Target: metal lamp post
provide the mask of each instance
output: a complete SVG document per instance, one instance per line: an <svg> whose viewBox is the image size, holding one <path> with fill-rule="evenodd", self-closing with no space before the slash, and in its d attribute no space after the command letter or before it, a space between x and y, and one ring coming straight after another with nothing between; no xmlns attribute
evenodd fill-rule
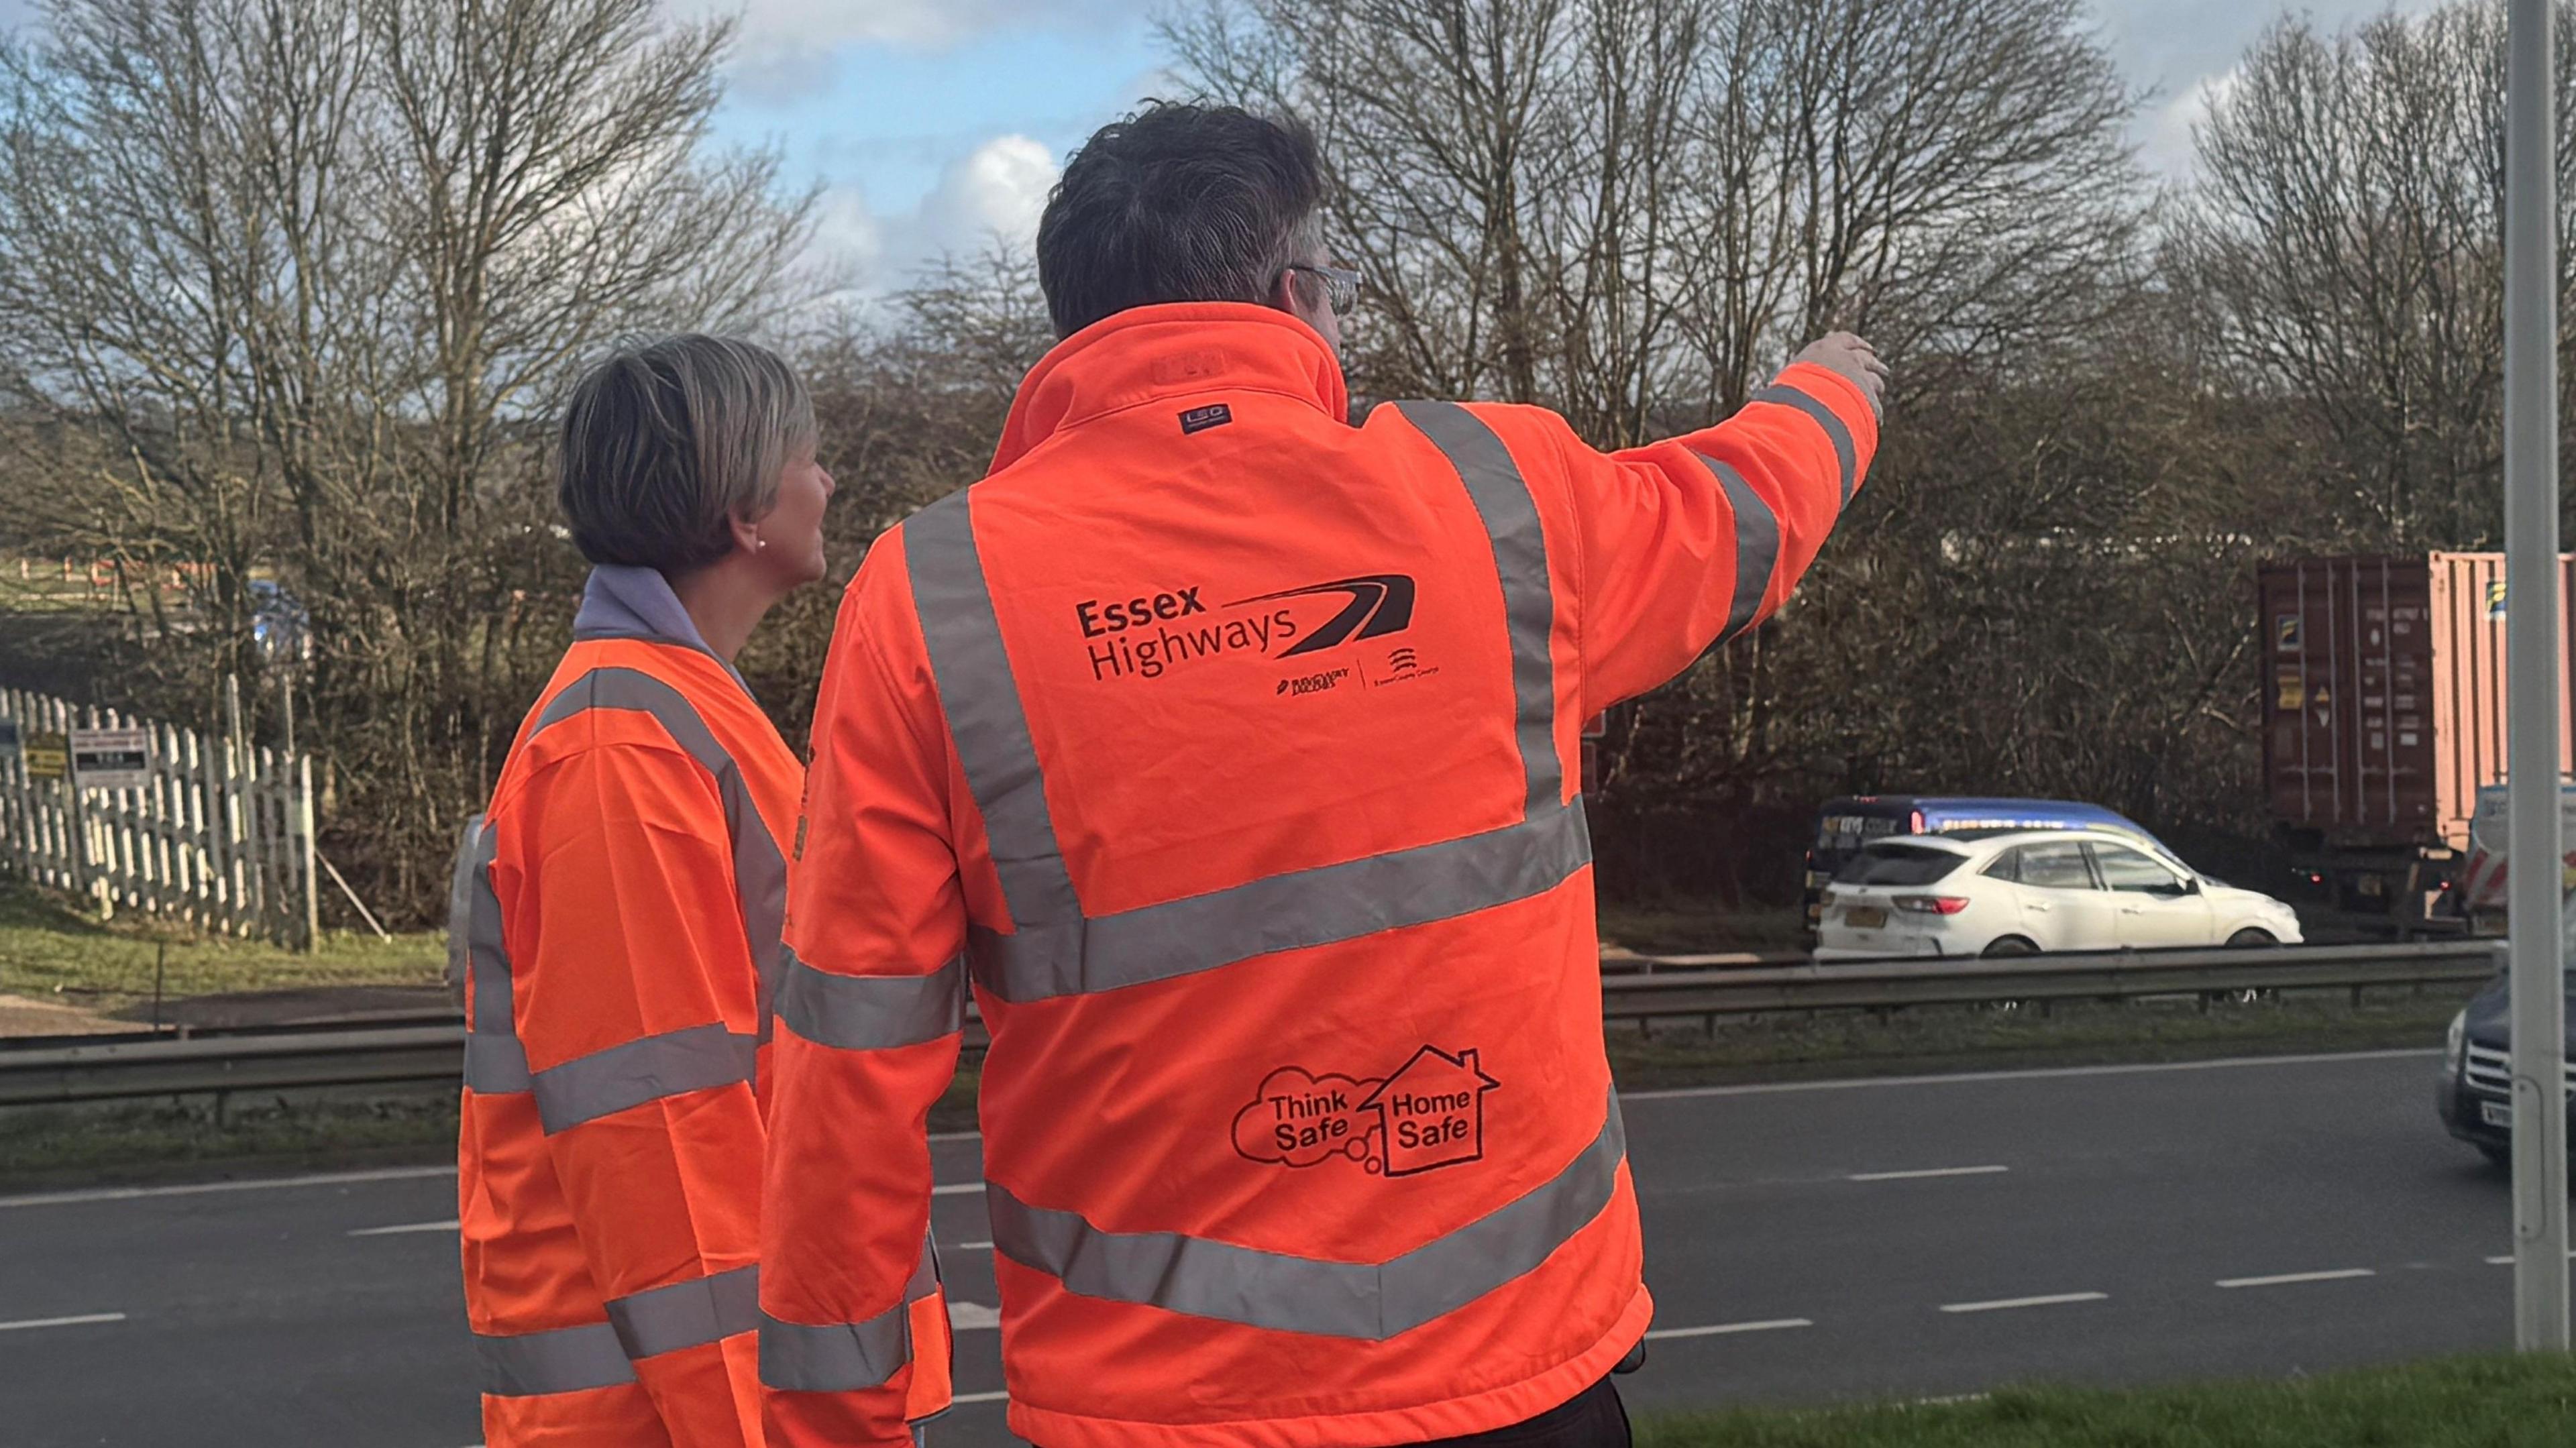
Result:
<svg viewBox="0 0 2576 1448"><path fill-rule="evenodd" d="M2564 1006L2561 949L2560 697L2556 239L2553 0L2512 0L2509 20L2505 360L2505 514L2508 563L2510 850L2524 865L2509 876L2516 1341L2522 1351L2567 1350L2570 1340Z"/></svg>

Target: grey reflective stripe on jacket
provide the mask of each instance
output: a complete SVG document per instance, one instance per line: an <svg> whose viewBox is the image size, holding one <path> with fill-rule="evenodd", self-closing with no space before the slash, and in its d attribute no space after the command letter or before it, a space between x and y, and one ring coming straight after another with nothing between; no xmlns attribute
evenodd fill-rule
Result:
<svg viewBox="0 0 2576 1448"><path fill-rule="evenodd" d="M514 1025L512 972L490 870L496 847L495 829L480 817L469 827L451 896L451 956L463 955L473 975L473 1001L465 1063L465 1085L482 1095L534 1091L548 1134L652 1100L736 1082L751 1082L756 1044L768 1035L781 966L786 877L784 861L735 762L679 690L639 670L606 666L587 672L548 701L529 737L594 709L643 712L715 779L724 808L747 945L758 975L759 1035L736 1035L717 1023L646 1037L531 1073Z"/></svg>
<svg viewBox="0 0 2576 1448"><path fill-rule="evenodd" d="M513 974L503 937L500 910L489 873L497 848L497 834L486 817L476 816L470 823L459 856L451 909L461 906L461 918L451 919L451 956L461 956L471 984L464 1066L464 1086L480 1094L504 1094L531 1090L530 1072L515 1027Z"/></svg>
<svg viewBox="0 0 2576 1448"><path fill-rule="evenodd" d="M1034 743L1002 638L972 525L972 488L926 508L903 525L907 568L936 684L959 760L983 822L1013 929L1008 934L970 925L969 958L985 987L1014 1002L1110 990L1227 966L1253 957L1467 915L1544 893L1589 864L1591 843L1580 800L1566 802L1556 732L1551 636L1555 601L1537 505L1505 444L1483 423L1454 403L1401 403L1399 409L1456 467L1490 540L1504 601L1516 708L1515 733L1527 785L1523 818L1502 828L1248 882L1243 885L1100 916L1084 915L1059 846Z"/></svg>
<svg viewBox="0 0 2576 1448"><path fill-rule="evenodd" d="M1423 1325L1529 1273L1602 1212L1612 1200L1624 1151L1623 1126L1614 1093L1599 1134L1550 1180L1480 1218L1385 1262L1359 1263L1301 1257L1168 1232L1122 1233L1099 1229L1077 1213L1029 1206L989 1180L986 1193L996 1251L1025 1267L1057 1277L1071 1293L1280 1331L1383 1341Z"/></svg>
<svg viewBox="0 0 2576 1448"><path fill-rule="evenodd" d="M759 1367L761 1382L767 1387L784 1391L847 1392L880 1387L913 1358L910 1305L934 1294L940 1285L934 1242L925 1235L922 1253L899 1303L857 1322L818 1324L789 1323L763 1312L760 1316Z"/></svg>
<svg viewBox="0 0 2576 1448"><path fill-rule="evenodd" d="M1851 433L1839 415L1826 403L1793 384L1778 382L1751 395L1749 402L1785 405L1805 413L1821 427L1836 452L1840 467L1840 500L1845 506L1849 503L1857 481L1857 453Z"/></svg>
<svg viewBox="0 0 2576 1448"><path fill-rule="evenodd" d="M1761 619L1762 609L1775 575L1780 545L1780 530L1776 514L1733 466L1703 454L1693 453L1716 477L1730 506L1735 526L1735 580L1728 619L1717 641L1732 640Z"/></svg>
<svg viewBox="0 0 2576 1448"><path fill-rule="evenodd" d="M482 1368L482 1391L495 1396L527 1396L578 1391L635 1382L634 1362L756 1330L758 1326L758 1267L748 1266L618 1297L606 1302L607 1322L518 1334L476 1334L476 1348Z"/></svg>
<svg viewBox="0 0 2576 1448"><path fill-rule="evenodd" d="M791 947L783 950L784 975L777 1001L777 1019L798 1037L817 1044L847 1050L886 1049L929 1042L962 1030L966 1000L964 957L954 958L930 974L919 976L850 976L822 971L800 960Z"/></svg>

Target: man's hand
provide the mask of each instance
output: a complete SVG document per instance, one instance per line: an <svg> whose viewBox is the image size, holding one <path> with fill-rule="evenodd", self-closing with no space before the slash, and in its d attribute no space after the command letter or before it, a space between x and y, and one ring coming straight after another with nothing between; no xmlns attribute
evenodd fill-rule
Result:
<svg viewBox="0 0 2576 1448"><path fill-rule="evenodd" d="M1869 342L1852 333L1837 331L1829 334L1806 347L1794 360L1823 366L1843 376L1861 389L1876 414L1883 415L1882 389L1890 371Z"/></svg>

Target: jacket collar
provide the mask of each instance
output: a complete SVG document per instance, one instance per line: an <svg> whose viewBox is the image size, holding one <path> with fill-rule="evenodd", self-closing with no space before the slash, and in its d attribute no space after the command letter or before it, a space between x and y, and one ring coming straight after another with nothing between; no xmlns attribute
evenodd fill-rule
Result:
<svg viewBox="0 0 2576 1448"><path fill-rule="evenodd" d="M1107 318L1058 343L1032 368L1019 389L995 455L994 472L1011 465L1055 435L1107 413L1166 398L1226 391L1269 392L1301 400L1337 422L1347 422L1348 400L1344 377L1331 349L1310 326L1283 310L1241 303L1177 303L1134 308Z"/></svg>
<svg viewBox="0 0 2576 1448"><path fill-rule="evenodd" d="M664 575L656 569L636 566L595 564L587 579L573 630L576 641L608 639L636 640L688 648L718 661L749 692L741 674L707 645Z"/></svg>

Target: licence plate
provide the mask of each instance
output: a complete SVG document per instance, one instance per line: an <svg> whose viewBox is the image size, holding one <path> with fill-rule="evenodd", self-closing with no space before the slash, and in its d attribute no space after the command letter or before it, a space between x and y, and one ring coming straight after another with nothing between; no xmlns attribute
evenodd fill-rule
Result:
<svg viewBox="0 0 2576 1448"><path fill-rule="evenodd" d="M2512 1106L2510 1102L2486 1101L2480 1103L2481 1121L2486 1125L2510 1129L2512 1122Z"/></svg>
<svg viewBox="0 0 2576 1448"><path fill-rule="evenodd" d="M1844 916L1846 925L1855 929L1872 930L1882 928L1887 924L1887 911L1881 908L1847 908Z"/></svg>

